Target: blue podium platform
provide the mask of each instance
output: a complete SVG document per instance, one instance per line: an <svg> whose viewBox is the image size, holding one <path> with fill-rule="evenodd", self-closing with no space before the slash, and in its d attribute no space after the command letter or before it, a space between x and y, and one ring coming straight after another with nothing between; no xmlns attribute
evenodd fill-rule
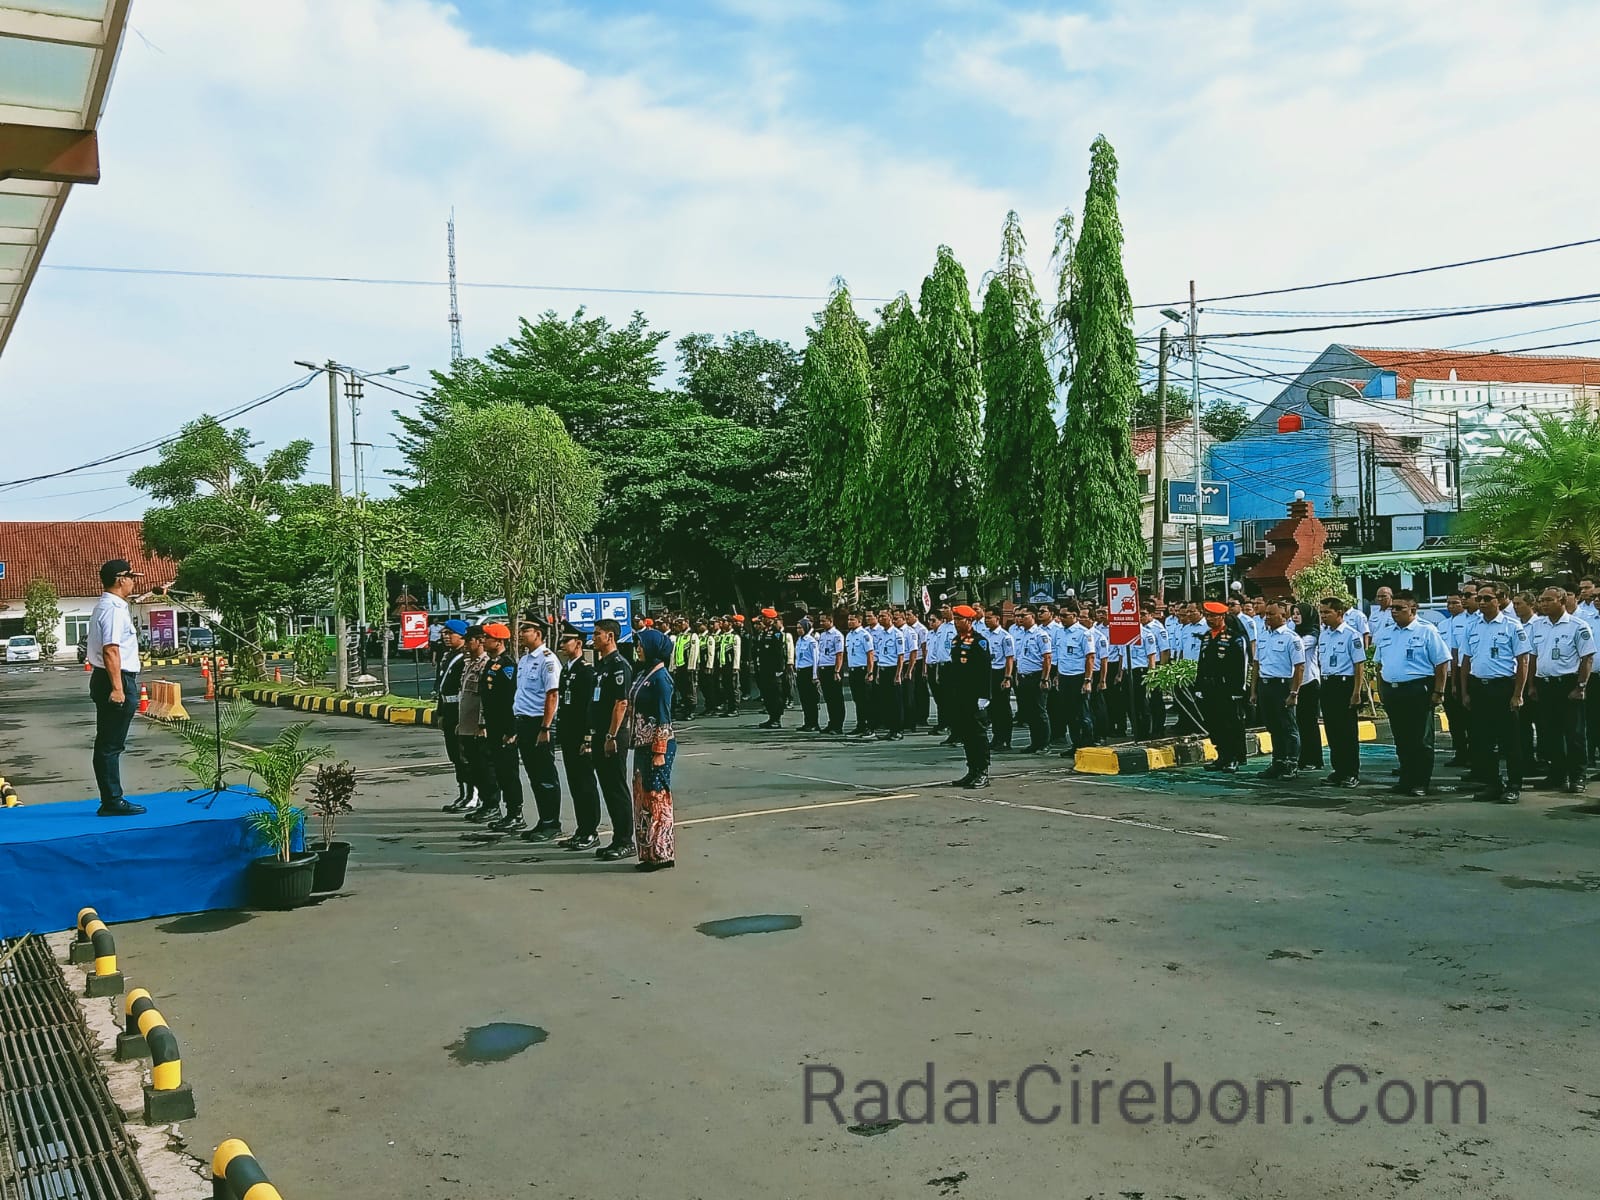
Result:
<svg viewBox="0 0 1600 1200"><path fill-rule="evenodd" d="M124 818L97 817L97 800L0 809L0 937L73 929L79 909L92 906L109 925L158 916L243 907L246 901L246 868L251 859L267 853L244 818L266 803L252 790L230 788L215 797L189 801L199 793L188 791L128 797L148 810L144 815Z"/></svg>

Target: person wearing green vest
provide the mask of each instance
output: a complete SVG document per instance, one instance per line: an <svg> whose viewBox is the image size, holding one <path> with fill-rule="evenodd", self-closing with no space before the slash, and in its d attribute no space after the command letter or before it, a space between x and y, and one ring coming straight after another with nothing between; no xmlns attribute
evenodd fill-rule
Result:
<svg viewBox="0 0 1600 1200"><path fill-rule="evenodd" d="M671 669L674 685L674 718L685 721L693 719L695 706L695 681L699 644L697 636L690 628L687 619L680 616L673 623L672 630L674 639L672 652Z"/></svg>
<svg viewBox="0 0 1600 1200"><path fill-rule="evenodd" d="M720 715L731 717L737 713L740 699L741 637L734 627L734 618L724 618L721 623L723 631L719 634L717 659L718 689L721 702Z"/></svg>

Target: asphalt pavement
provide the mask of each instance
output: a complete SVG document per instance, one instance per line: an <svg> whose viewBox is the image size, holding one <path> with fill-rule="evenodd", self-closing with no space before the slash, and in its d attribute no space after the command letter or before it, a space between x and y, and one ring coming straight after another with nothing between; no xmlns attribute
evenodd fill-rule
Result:
<svg viewBox="0 0 1600 1200"><path fill-rule="evenodd" d="M684 726L675 773L679 868L653 875L507 839L482 841L440 808L455 792L437 731L318 716L315 733L361 771L348 890L303 911L165 918L118 928L119 953L157 995L181 1042L200 1113L184 1132L202 1158L224 1136L248 1140L286 1197L830 1197L1549 1198L1592 1196L1600 1155L1595 947L1600 944L1600 815L1562 794L1530 793L1518 808L1475 805L1455 795L1393 805L1382 790L1394 757L1382 746L1363 750L1367 787L1350 792L1271 782L1186 770L1117 778L1076 777L1062 759L1000 755L991 791L967 794L945 786L961 762L927 734L868 744L754 729L749 715ZM31 804L89 796L91 720L81 673L12 672L0 677L0 767ZM179 786L170 739L141 722L126 760L130 792ZM699 927L743 917L773 931L713 937ZM262 709L250 735L264 738L302 714ZM1439 1079L1461 1083L1462 1123L1452 1124ZM919 1122L930 1062L935 1120ZM1202 1112L1190 1115L1184 1079L1200 1088Z"/></svg>

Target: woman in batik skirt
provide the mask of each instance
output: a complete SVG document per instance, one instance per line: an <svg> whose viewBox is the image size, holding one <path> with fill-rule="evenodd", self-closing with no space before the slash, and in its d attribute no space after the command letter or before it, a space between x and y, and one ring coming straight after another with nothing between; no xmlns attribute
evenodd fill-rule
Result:
<svg viewBox="0 0 1600 1200"><path fill-rule="evenodd" d="M669 666L672 650L671 639L653 628L640 630L636 640L642 662L629 695L629 743L633 751L633 790L638 870L653 871L674 866L674 832L670 777L676 747L671 720L673 686Z"/></svg>

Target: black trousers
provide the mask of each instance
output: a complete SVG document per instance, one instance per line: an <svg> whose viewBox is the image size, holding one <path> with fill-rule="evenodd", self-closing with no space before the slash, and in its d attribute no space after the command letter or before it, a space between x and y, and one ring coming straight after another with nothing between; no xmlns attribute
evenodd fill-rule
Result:
<svg viewBox="0 0 1600 1200"><path fill-rule="evenodd" d="M1230 693L1212 689L1201 694L1201 708L1219 765L1242 765L1246 759L1244 738L1245 730L1243 702Z"/></svg>
<svg viewBox="0 0 1600 1200"><path fill-rule="evenodd" d="M844 691L842 679L837 671L832 667L823 669L820 673L820 683L828 716L826 729L833 732L843 732L845 716Z"/></svg>
<svg viewBox="0 0 1600 1200"><path fill-rule="evenodd" d="M1127 669L1117 687L1115 695L1121 707L1122 718L1116 722L1118 734L1130 731L1135 740L1142 741L1150 737L1151 719L1151 704L1144 687L1146 668L1139 667Z"/></svg>
<svg viewBox="0 0 1600 1200"><path fill-rule="evenodd" d="M1553 782L1579 784L1584 783L1587 764L1586 709L1585 700L1570 699L1571 690L1577 685L1577 674L1539 678L1539 739L1549 764L1548 779Z"/></svg>
<svg viewBox="0 0 1600 1200"><path fill-rule="evenodd" d="M519 715L516 719L517 743L522 765L528 776L541 825L559 825L561 814L561 791L555 763L555 737L541 744L538 739L544 718Z"/></svg>
<svg viewBox="0 0 1600 1200"><path fill-rule="evenodd" d="M1536 734L1542 737L1542 730L1537 730L1539 707L1541 697L1537 679L1529 679L1525 688L1525 702L1518 711L1518 719L1521 759L1526 771L1537 774L1545 757L1545 749L1540 741L1536 741Z"/></svg>
<svg viewBox="0 0 1600 1200"><path fill-rule="evenodd" d="M1258 710L1271 737L1273 763L1279 767L1298 768L1300 755L1299 730L1295 709L1288 705L1291 679L1267 677L1260 680L1257 687Z"/></svg>
<svg viewBox="0 0 1600 1200"><path fill-rule="evenodd" d="M879 669L874 688L874 710L878 728L890 733L901 733L903 728L902 703L902 685L895 681L893 670Z"/></svg>
<svg viewBox="0 0 1600 1200"><path fill-rule="evenodd" d="M849 673L851 698L855 712L854 732L865 732L871 729L875 723L872 708L872 686L867 667L851 667Z"/></svg>
<svg viewBox="0 0 1600 1200"><path fill-rule="evenodd" d="M768 671L760 674L759 679L762 700L769 720L775 724L780 721L786 704L786 672L776 672Z"/></svg>
<svg viewBox="0 0 1600 1200"><path fill-rule="evenodd" d="M819 707L820 695L818 682L814 674L814 667L797 668L797 682L803 715L803 728L814 728L819 726Z"/></svg>
<svg viewBox="0 0 1600 1200"><path fill-rule="evenodd" d="M441 705L439 709L440 726L442 730L447 756L453 765L455 778L458 784L470 791L473 785L470 765L457 733L457 721L459 709L457 705Z"/></svg>
<svg viewBox="0 0 1600 1200"><path fill-rule="evenodd" d="M1473 726L1472 738L1475 761L1473 777L1492 791L1521 791L1523 770L1520 722L1509 706L1515 682L1511 677L1495 679L1470 678L1468 682ZM1503 760L1506 773L1502 779L1500 769Z"/></svg>
<svg viewBox="0 0 1600 1200"><path fill-rule="evenodd" d="M519 747L517 743L505 744L499 734L491 733L489 737L491 761L499 791L502 807L507 815L520 817L523 807L524 795L522 786L519 756Z"/></svg>
<svg viewBox="0 0 1600 1200"><path fill-rule="evenodd" d="M694 716L696 700L695 690L695 679L697 672L686 666L682 666L673 670L674 690L673 705L674 715L678 720Z"/></svg>
<svg viewBox="0 0 1600 1200"><path fill-rule="evenodd" d="M1050 739L1050 724L1041 671L1017 676L1018 722L1027 725L1030 735L1029 750L1037 752L1047 746Z"/></svg>
<svg viewBox="0 0 1600 1200"><path fill-rule="evenodd" d="M1456 765L1466 765L1471 763L1470 737L1471 733L1471 718L1458 693L1458 679L1453 670L1447 681L1444 709L1450 728L1452 758L1462 760Z"/></svg>
<svg viewBox="0 0 1600 1200"><path fill-rule="evenodd" d="M1158 738L1164 733L1167 711L1164 693L1159 689L1150 689L1148 693L1148 724L1146 734L1146 738Z"/></svg>
<svg viewBox="0 0 1600 1200"><path fill-rule="evenodd" d="M577 837L595 835L600 823L601 799L594 764L591 756L582 753L581 735L576 739L563 739L561 745L561 757L575 816Z"/></svg>
<svg viewBox="0 0 1600 1200"><path fill-rule="evenodd" d="M962 705L959 711L952 711L949 728L963 748L969 777L987 773L991 762L991 750L975 700Z"/></svg>
<svg viewBox="0 0 1600 1200"><path fill-rule="evenodd" d="M1357 708L1350 703L1354 676L1342 677L1325 677L1322 682L1320 702L1328 745L1331 772L1341 777L1359 778L1359 737Z"/></svg>
<svg viewBox="0 0 1600 1200"><path fill-rule="evenodd" d="M930 669L925 662L919 663L913 675L913 713L911 723L914 728L927 722L930 718L930 704L931 686L928 673Z"/></svg>
<svg viewBox="0 0 1600 1200"><path fill-rule="evenodd" d="M1584 705L1585 717L1586 745L1590 755L1590 762L1600 762L1600 689L1593 689L1587 693Z"/></svg>
<svg viewBox="0 0 1600 1200"><path fill-rule="evenodd" d="M1098 744L1110 735L1110 717L1106 691L1106 684L1102 682L1102 677L1097 669L1089 701L1089 714L1094 743Z"/></svg>
<svg viewBox="0 0 1600 1200"><path fill-rule="evenodd" d="M139 686L137 673L125 671L120 673L124 699L118 703L111 699L112 683L110 674L103 668L94 668L91 675L89 691L96 710L96 730L92 752L92 765L101 803L110 804L125 799L120 774L120 758L125 748L130 727L138 709Z"/></svg>
<svg viewBox="0 0 1600 1200"><path fill-rule="evenodd" d="M944 663L927 665L928 685L932 703L937 709L936 714L930 709L930 719L934 720L933 733L945 730L948 724L946 716L946 702L943 697L943 679L942 674Z"/></svg>
<svg viewBox="0 0 1600 1200"><path fill-rule="evenodd" d="M715 670L702 670L698 672L699 693L703 703L702 715L709 715L719 708L718 682L718 676Z"/></svg>
<svg viewBox="0 0 1600 1200"><path fill-rule="evenodd" d="M474 736L460 738L459 743L467 762L470 786L476 790L483 806L490 808L498 807L501 799L500 788L493 750L487 737Z"/></svg>
<svg viewBox="0 0 1600 1200"><path fill-rule="evenodd" d="M621 845L632 845L634 840L633 808L628 777L628 755L617 743L615 754L604 754L605 741L602 735L597 742L598 748L593 752L594 771L613 830L613 843Z"/></svg>
<svg viewBox="0 0 1600 1200"><path fill-rule="evenodd" d="M1432 695L1433 680L1429 678L1393 683L1381 683L1381 695L1389 720L1400 767L1399 786L1406 788L1426 788L1430 786L1435 760L1436 725Z"/></svg>
<svg viewBox="0 0 1600 1200"><path fill-rule="evenodd" d="M992 745L996 748L1010 748L1013 727L1010 689L1004 686L1005 671L991 671L990 702L986 711L992 732Z"/></svg>
<svg viewBox="0 0 1600 1200"><path fill-rule="evenodd" d="M1321 768L1324 762L1320 716L1320 700L1321 686L1320 679L1302 683L1296 714L1296 719L1299 736L1299 754L1298 765L1303 768Z"/></svg>
<svg viewBox="0 0 1600 1200"><path fill-rule="evenodd" d="M1061 737L1067 738L1072 749L1093 745L1095 741L1090 710L1092 693L1083 692L1082 675L1068 675L1059 677L1057 693L1060 705ZM1057 716L1051 712L1051 730L1057 729Z"/></svg>
<svg viewBox="0 0 1600 1200"><path fill-rule="evenodd" d="M737 712L741 699L739 672L731 663L719 668L717 675L717 684L721 705L721 711L727 715L732 715Z"/></svg>

